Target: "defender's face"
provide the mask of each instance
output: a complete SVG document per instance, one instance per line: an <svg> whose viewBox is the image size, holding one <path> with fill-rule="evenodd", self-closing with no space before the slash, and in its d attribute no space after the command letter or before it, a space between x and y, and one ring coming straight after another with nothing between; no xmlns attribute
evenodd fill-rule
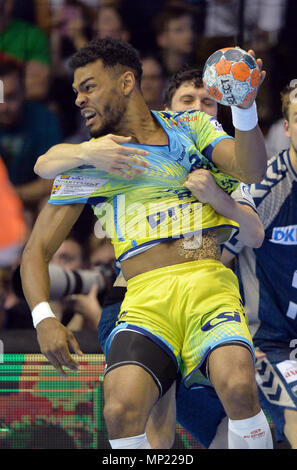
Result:
<svg viewBox="0 0 297 470"><path fill-rule="evenodd" d="M80 108L82 116L86 119L86 125L89 129L92 137L98 137L114 132L118 128L126 108L126 101L120 90L119 80L111 68L104 68L101 59L86 65L75 70L73 88L76 94L75 104Z"/></svg>
<svg viewBox="0 0 297 470"><path fill-rule="evenodd" d="M181 112L189 110L193 110L202 111L212 116L217 117L217 104L209 95L207 91L203 88L197 88L193 82L184 82L176 91L173 96L170 109L177 112Z"/></svg>

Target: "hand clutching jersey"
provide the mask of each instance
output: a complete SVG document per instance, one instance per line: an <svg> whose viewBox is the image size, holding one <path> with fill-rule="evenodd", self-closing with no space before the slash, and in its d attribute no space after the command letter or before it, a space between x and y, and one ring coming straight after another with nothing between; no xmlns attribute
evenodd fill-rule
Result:
<svg viewBox="0 0 297 470"><path fill-rule="evenodd" d="M137 157L147 160L150 165L143 173L130 180L99 170L92 166L82 166L68 171L56 177L49 202L55 204L90 203L100 223L113 243L117 259L122 260L134 255L161 241L200 234L204 231L216 229L220 243L229 239L238 229L237 223L215 212L209 204L202 204L193 197L188 189L183 186L189 172L197 168L202 168L210 170L218 185L229 194L236 189L239 183L236 179L219 171L213 163L211 158L213 149L220 140L230 138L215 119L204 113L195 111L176 113L165 111L157 112L153 111L153 114L168 135L168 145L161 146L136 144L130 142L128 146L146 149L149 153L148 157Z"/></svg>

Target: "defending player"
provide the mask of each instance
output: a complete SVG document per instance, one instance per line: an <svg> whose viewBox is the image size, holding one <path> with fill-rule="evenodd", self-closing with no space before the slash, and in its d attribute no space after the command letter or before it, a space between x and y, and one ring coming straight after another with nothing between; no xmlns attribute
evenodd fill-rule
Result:
<svg viewBox="0 0 297 470"><path fill-rule="evenodd" d="M272 444L269 427L258 402L253 363L253 348L239 294L235 275L220 264L218 244L237 226L236 222L218 215L208 204L200 205L182 186L188 172L197 166L209 169L220 186L231 192L237 184L236 178L247 182L260 179L266 167L265 145L256 119L254 105L245 110L235 109L233 117L236 129L235 142L211 123L208 116L202 113L189 113L181 119L171 112L149 113L140 91L141 71L137 56L130 46L120 41L106 39L94 42L74 55L74 88L77 93L76 104L81 108L93 136L98 137L110 131L132 137L135 146L149 151L148 160L150 168L132 181L122 180L88 166L98 166L101 146L108 138L76 146L55 146L43 157L39 167L51 168L48 177L84 163L88 167L72 170L56 178L50 204L40 214L24 253L21 272L24 290L33 315L41 350L61 374L63 365L75 368L76 364L69 354L68 342L80 353L79 347L70 334L53 316L48 307L48 261L68 232L82 210L82 204L104 202L107 215L106 224L112 233L116 256L121 262L124 275L128 282L128 291L122 306L120 321L107 340L107 368L104 381L105 397L104 413L112 448L150 448L144 430L147 419L154 405L175 380L179 369L187 386L211 381L230 419L229 427L230 447L270 448ZM131 240L131 230L135 235L135 218L131 217L131 204L136 201L143 203L142 211L156 201L157 211L148 213L149 219L140 218L140 232ZM250 115L251 130L239 131L246 114ZM181 232L178 216L182 213L188 224L186 230ZM170 221L163 224L164 207ZM147 229L156 227L160 230L157 236ZM198 247L196 236L202 233L202 240ZM120 164L119 171L127 169L126 164ZM128 224L123 231L125 215ZM196 206L201 217L196 219Z"/></svg>
<svg viewBox="0 0 297 470"><path fill-rule="evenodd" d="M259 387L261 403L269 413L275 425L277 440L282 441L287 439L293 448L297 449L297 362L296 357L297 319L297 273L296 269L297 257L296 245L297 209L297 128L296 123L297 103L293 101L297 91L287 87L282 94L282 106L285 133L290 139L290 148L283 151L270 160L265 178L258 184L251 185L251 192L265 230L265 239L261 247L254 250L234 238L225 245L228 251L224 250L223 259L227 264L238 254L238 264L244 297L246 310L249 317L254 344L267 356L257 361L257 382Z"/></svg>

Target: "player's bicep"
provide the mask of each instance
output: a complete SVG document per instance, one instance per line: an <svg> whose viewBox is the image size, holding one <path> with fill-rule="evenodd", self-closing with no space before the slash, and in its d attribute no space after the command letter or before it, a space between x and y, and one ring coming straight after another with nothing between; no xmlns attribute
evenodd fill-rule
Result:
<svg viewBox="0 0 297 470"><path fill-rule="evenodd" d="M84 204L55 205L47 203L43 208L37 219L26 247L26 251L38 250L42 250L48 262L65 239L84 208Z"/></svg>
<svg viewBox="0 0 297 470"><path fill-rule="evenodd" d="M235 143L234 139L223 139L218 142L215 146L212 153L212 160L216 167L223 172L240 180L240 172L236 161L235 152Z"/></svg>

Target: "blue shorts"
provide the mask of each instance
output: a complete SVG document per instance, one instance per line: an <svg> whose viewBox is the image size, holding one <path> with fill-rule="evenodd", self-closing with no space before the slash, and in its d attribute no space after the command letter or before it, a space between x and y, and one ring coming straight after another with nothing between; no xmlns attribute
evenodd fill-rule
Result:
<svg viewBox="0 0 297 470"><path fill-rule="evenodd" d="M277 441L287 441L284 432L284 409L287 408L297 411L297 362L296 358L289 359L292 351L288 344L278 343L274 343L262 341L256 345L260 350L266 354L266 357L257 360L256 365L257 372L256 376L259 392L259 398L261 406L268 414L274 424L275 436Z"/></svg>
<svg viewBox="0 0 297 470"><path fill-rule="evenodd" d="M203 386L198 388L191 389L187 389L182 382L177 383L176 404L176 418L178 423L186 429L203 447L208 448L216 434L217 428L221 421L226 415L225 411L214 389L210 387Z"/></svg>
<svg viewBox="0 0 297 470"><path fill-rule="evenodd" d="M108 305L103 308L99 324L98 325L98 340L101 347L105 354L105 347L107 339L110 334L114 328L120 312L122 301L117 303Z"/></svg>

